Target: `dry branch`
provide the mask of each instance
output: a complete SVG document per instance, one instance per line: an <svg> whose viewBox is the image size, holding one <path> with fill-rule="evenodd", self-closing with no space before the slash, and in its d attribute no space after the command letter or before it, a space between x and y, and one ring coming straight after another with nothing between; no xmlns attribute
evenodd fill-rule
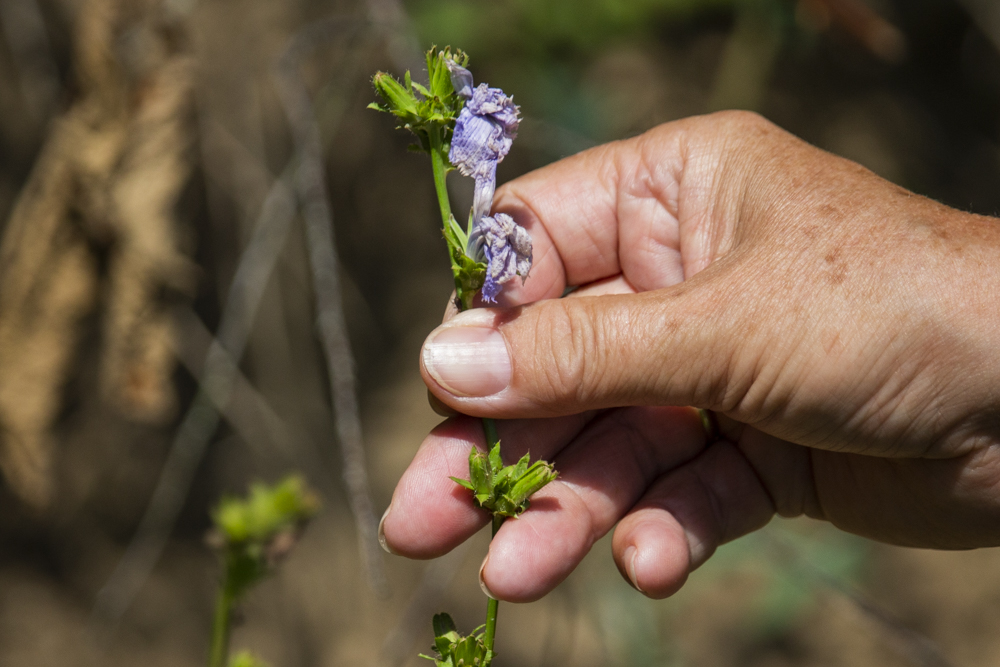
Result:
<svg viewBox="0 0 1000 667"><path fill-rule="evenodd" d="M241 257L223 312L218 332L208 351L199 383L200 387L175 436L155 490L138 529L122 559L98 596L94 614L100 619L116 622L127 609L158 560L180 511L205 450L219 423L219 414L214 405L227 404L238 379L238 369L234 361L241 358L247 342L255 313L286 238L295 214L294 194L282 178L272 186L264 202L253 236Z"/></svg>
<svg viewBox="0 0 1000 667"><path fill-rule="evenodd" d="M388 596L388 586L382 566L382 554L377 541L377 524L367 475L353 356L345 320L332 213L326 187L321 133L312 108L312 101L298 73L303 54L321 42L318 38L330 32L357 26L358 22L335 19L302 32L291 43L279 60L276 70L278 92L291 128L298 164L295 183L306 231L320 339L326 360L332 407L344 467L343 476L347 488L350 507L355 520L362 563L371 586L379 595Z"/></svg>
<svg viewBox="0 0 1000 667"><path fill-rule="evenodd" d="M61 390L69 375L83 317L93 308L100 287L98 255L106 251L110 268L102 361L105 394L130 417L158 420L169 415L173 402L171 328L162 294L190 288L191 266L178 250L172 209L189 174L191 61L177 46L176 27L155 1L91 0L78 13L75 60L81 96L56 123L7 223L0 251L0 397L0 467L10 486L26 501L39 509L51 503L54 443L51 428L61 406ZM116 50L125 31L145 43L133 53Z"/></svg>

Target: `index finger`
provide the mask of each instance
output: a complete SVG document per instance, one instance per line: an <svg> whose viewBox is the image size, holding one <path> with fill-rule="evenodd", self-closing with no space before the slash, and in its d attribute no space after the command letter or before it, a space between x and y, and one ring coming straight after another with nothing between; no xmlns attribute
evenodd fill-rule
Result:
<svg viewBox="0 0 1000 667"><path fill-rule="evenodd" d="M510 215L531 234L534 251L534 265L524 286L512 282L505 287L503 305L516 305L560 296L567 285L577 286L621 275L639 291L669 286L685 279L685 266L681 255L682 235L678 222L678 201L686 157L686 137L695 119L666 124L638 137L590 149L537 170L509 182L498 190L494 208Z"/></svg>

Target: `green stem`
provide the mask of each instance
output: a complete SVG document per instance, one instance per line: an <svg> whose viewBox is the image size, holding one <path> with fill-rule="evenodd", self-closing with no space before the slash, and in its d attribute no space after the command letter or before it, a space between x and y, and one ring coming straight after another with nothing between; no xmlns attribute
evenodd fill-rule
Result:
<svg viewBox="0 0 1000 667"><path fill-rule="evenodd" d="M495 422L492 418L482 418L483 426L486 438L487 451L491 450L499 442L499 438Z"/></svg>
<svg viewBox="0 0 1000 667"><path fill-rule="evenodd" d="M438 198L443 226L447 227L452 216L446 184L446 170L442 153L443 145L440 128L431 127L429 134L431 149L430 153L436 193Z"/></svg>
<svg viewBox="0 0 1000 667"><path fill-rule="evenodd" d="M490 654L493 652L499 601L489 596L488 601L484 644ZM500 441L495 422L492 418L483 418L482 421L487 441L487 451ZM495 513L492 520L492 528L491 539L495 537L506 517Z"/></svg>
<svg viewBox="0 0 1000 667"><path fill-rule="evenodd" d="M233 598L227 580L220 589L216 603L212 631L211 643L208 667L226 667L229 650Z"/></svg>
<svg viewBox="0 0 1000 667"><path fill-rule="evenodd" d="M488 601L484 643L489 655L493 652L499 601L489 596ZM492 524L492 537L495 537L500 527L503 523L506 516L494 514ZM488 421L492 425L492 419L484 419L484 427ZM493 427L493 432L495 435L495 427Z"/></svg>
<svg viewBox="0 0 1000 667"><path fill-rule="evenodd" d="M447 229L452 216L446 183L446 176L447 172L444 160L443 143L440 128L433 127L428 130L431 148L430 152L435 188L441 214L443 229ZM472 307L472 300L475 293L470 293L463 289L456 275L455 280L456 295L462 311L467 310Z"/></svg>
<svg viewBox="0 0 1000 667"><path fill-rule="evenodd" d="M429 132L432 165L435 187L441 213L443 225L446 229L452 216L445 178L446 174L443 157L440 129L432 127ZM499 601L488 597L487 615L484 641L486 649L492 654L496 629ZM483 418L482 421L487 443L487 452L500 441L494 420L490 418ZM474 294L464 292L456 277L456 291L460 312L471 308ZM492 537L496 534L505 519L503 515L494 515L492 523ZM218 667L214 663L209 667Z"/></svg>

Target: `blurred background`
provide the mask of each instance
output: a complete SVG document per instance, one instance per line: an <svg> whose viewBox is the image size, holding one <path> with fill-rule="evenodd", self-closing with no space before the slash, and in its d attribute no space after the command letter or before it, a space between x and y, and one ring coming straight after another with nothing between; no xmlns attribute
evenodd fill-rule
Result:
<svg viewBox="0 0 1000 667"><path fill-rule="evenodd" d="M367 110L374 71L421 70L421 50L434 43L467 49L476 78L513 93L525 116L520 136L498 174L502 181L604 141L632 136L664 121L724 108L752 109L820 147L860 162L889 180L958 208L993 216L1000 208L1000 4L991 0L384 0L0 0L0 665L190 665L204 662L219 567L204 539L211 508L221 496L299 469L321 494L325 507L279 573L248 598L232 646L252 649L274 666L414 665L431 644L430 614L448 609L465 631L481 622L485 604L476 579L487 536L433 563L410 562L373 550L375 523L423 435L439 420L429 409L415 360L424 335L438 323L451 287L427 157L411 153L390 117ZM727 546L671 601L648 602L622 582L602 541L570 579L539 603L501 608L497 665L983 666L1000 664L1000 551L944 553L892 548L847 536L813 521L776 519L766 530ZM471 201L471 184L451 182L459 211Z"/></svg>

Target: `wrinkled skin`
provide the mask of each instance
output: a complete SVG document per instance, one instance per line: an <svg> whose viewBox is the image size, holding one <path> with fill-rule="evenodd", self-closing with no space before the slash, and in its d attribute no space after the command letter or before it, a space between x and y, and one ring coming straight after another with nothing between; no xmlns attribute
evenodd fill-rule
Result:
<svg viewBox="0 0 1000 667"><path fill-rule="evenodd" d="M421 369L436 404L452 412L497 418L508 462L525 452L554 461L561 477L537 494L528 512L501 527L480 575L493 596L514 602L538 599L565 578L598 538L614 527L613 552L622 574L647 596L668 597L721 544L764 526L774 515L822 518L847 531L890 543L950 550L1000 544L1000 222L956 211L890 184L858 165L816 149L752 114L730 112L665 124L637 138L598 147L519 178L499 190L495 208L511 215L533 235L535 266L523 287L512 281L499 307L449 315L424 345ZM479 420L454 415L428 435L400 481L382 527L386 546L407 557L426 558L442 555L478 530L488 519L447 475L465 476L469 444L484 445ZM479 387L465 383L461 392L449 391L432 350L436 335L458 326L500 331L511 362ZM718 412L723 439L710 445L692 408L663 406L697 406ZM570 297L558 299L567 285L581 286Z"/></svg>

